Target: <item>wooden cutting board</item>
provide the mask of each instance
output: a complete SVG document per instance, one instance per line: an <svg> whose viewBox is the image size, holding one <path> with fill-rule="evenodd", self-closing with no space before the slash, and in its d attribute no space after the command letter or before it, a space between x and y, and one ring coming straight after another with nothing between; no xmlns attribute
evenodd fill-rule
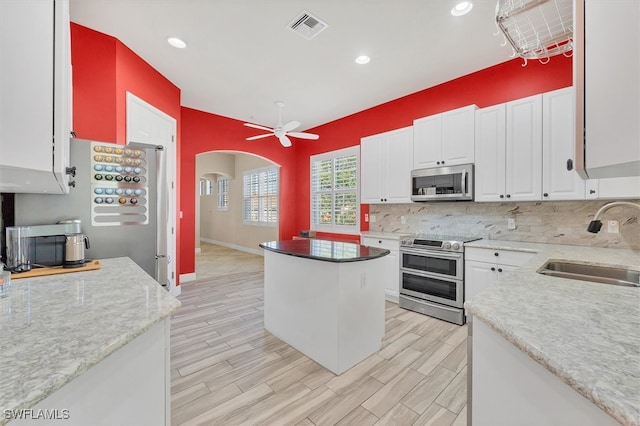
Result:
<svg viewBox="0 0 640 426"><path fill-rule="evenodd" d="M97 270L101 268L101 264L99 260L94 260L85 264L84 266L75 268L52 267L38 268L34 268L28 271L19 273L11 273L11 279L29 278L43 276L69 273L87 271L93 270Z"/></svg>

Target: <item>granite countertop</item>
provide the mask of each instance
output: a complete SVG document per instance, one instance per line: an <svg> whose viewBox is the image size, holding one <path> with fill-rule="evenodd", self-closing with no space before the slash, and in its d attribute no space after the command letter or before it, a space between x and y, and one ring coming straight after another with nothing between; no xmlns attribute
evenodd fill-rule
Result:
<svg viewBox="0 0 640 426"><path fill-rule="evenodd" d="M101 259L101 270L11 280L10 296L0 299L0 329L2 337L0 368L0 412L30 408L50 395L178 309L181 304L129 258Z"/></svg>
<svg viewBox="0 0 640 426"><path fill-rule="evenodd" d="M519 250L537 252L536 257L515 271L505 275L498 281L464 304L467 311L490 327L622 424L640 424L640 288L627 287L580 281L537 274L537 269L550 259L579 261L594 264L640 268L640 252L631 250L486 240L482 240L465 245L471 247Z"/></svg>
<svg viewBox="0 0 640 426"><path fill-rule="evenodd" d="M345 262L364 261L374 259L388 255L391 251L384 249L376 248L353 243L315 239L301 239L299 240L287 240L264 242L258 245L263 249L287 255L324 261L333 262Z"/></svg>

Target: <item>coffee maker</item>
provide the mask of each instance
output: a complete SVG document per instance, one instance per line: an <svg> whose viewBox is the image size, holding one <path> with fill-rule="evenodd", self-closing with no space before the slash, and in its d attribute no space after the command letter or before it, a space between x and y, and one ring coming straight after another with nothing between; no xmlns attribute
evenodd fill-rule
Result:
<svg viewBox="0 0 640 426"><path fill-rule="evenodd" d="M6 269L16 273L29 271L33 267L52 267L56 266L75 267L84 266L84 244L88 247L88 239L81 234L81 224L79 220L70 220L61 223L46 225L15 226L6 228L6 240L7 256ZM82 240L83 245L81 250L76 247L78 239ZM67 262L67 241L72 241L69 245L69 258Z"/></svg>

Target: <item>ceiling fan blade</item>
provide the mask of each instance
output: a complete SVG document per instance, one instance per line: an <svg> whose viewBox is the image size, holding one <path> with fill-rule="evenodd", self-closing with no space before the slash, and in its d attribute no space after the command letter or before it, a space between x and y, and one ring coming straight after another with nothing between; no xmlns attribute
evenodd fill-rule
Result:
<svg viewBox="0 0 640 426"><path fill-rule="evenodd" d="M268 131L273 131L273 129L268 127L263 126L250 123L244 123L245 126L261 130Z"/></svg>
<svg viewBox="0 0 640 426"><path fill-rule="evenodd" d="M319 139L319 135L315 134L300 132L288 132L287 135L298 138L305 139L315 140Z"/></svg>
<svg viewBox="0 0 640 426"><path fill-rule="evenodd" d="M267 137L274 135L273 133L268 133L270 134L263 134L246 138L247 141L250 141Z"/></svg>
<svg viewBox="0 0 640 426"><path fill-rule="evenodd" d="M278 136L281 144L283 147L290 147L292 144L290 139L284 134Z"/></svg>
<svg viewBox="0 0 640 426"><path fill-rule="evenodd" d="M301 123L297 121L293 120L292 120L283 125L282 127L285 132L289 132L289 131L294 129L300 126Z"/></svg>

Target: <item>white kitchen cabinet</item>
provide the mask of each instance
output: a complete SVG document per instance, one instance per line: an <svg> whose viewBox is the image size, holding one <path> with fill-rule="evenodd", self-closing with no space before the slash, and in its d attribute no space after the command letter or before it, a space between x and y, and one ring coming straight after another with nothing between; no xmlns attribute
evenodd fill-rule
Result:
<svg viewBox="0 0 640 426"><path fill-rule="evenodd" d="M615 425L619 423L540 364L481 321L476 319L470 326L471 353L469 359L469 369L471 392L468 397L471 410L471 424L478 425Z"/></svg>
<svg viewBox="0 0 640 426"><path fill-rule="evenodd" d="M543 104L542 109L543 113L542 182L542 194L543 200L580 200L585 199L585 182L579 175L575 169L575 92L573 87L570 87L542 94Z"/></svg>
<svg viewBox="0 0 640 426"><path fill-rule="evenodd" d="M630 177L609 178L595 179L590 179L586 181L586 199L640 199L640 176L632 176Z"/></svg>
<svg viewBox="0 0 640 426"><path fill-rule="evenodd" d="M579 0L574 2L575 23L573 60L574 80L577 89L576 93L577 125L576 151L580 157L579 167L584 169L589 178L640 176L640 61L637 56L640 51L640 32L637 27L640 20L640 2L636 0L620 0L615 2L615 8L610 0Z"/></svg>
<svg viewBox="0 0 640 426"><path fill-rule="evenodd" d="M511 250L499 250L471 247L465 248L465 302L480 292L499 279L502 274L512 271L516 269L534 257L536 253Z"/></svg>
<svg viewBox="0 0 640 426"><path fill-rule="evenodd" d="M475 201L525 201L540 200L542 193L542 95L537 95L486 108L476 111L476 142L475 146L476 156L476 186Z"/></svg>
<svg viewBox="0 0 640 426"><path fill-rule="evenodd" d="M413 141L414 151L413 168L416 169L465 164L474 162L475 113L477 106L471 105L465 107L414 120L414 130Z"/></svg>
<svg viewBox="0 0 640 426"><path fill-rule="evenodd" d="M0 103L0 192L24 192L69 193L67 169L69 163L69 140L71 121L71 81L69 7L67 0L44 0L40 1L0 1Z"/></svg>
<svg viewBox="0 0 640 426"><path fill-rule="evenodd" d="M361 202L365 204L396 203L411 203L411 192L410 175L413 158L413 131L411 126L363 138L361 142Z"/></svg>
<svg viewBox="0 0 640 426"><path fill-rule="evenodd" d="M398 304L399 296L399 272L400 268L399 247L399 240L396 238L386 238L367 236L361 236L361 244L367 246L390 250L390 254L384 257L386 260L384 277L385 289L385 298L390 301Z"/></svg>

